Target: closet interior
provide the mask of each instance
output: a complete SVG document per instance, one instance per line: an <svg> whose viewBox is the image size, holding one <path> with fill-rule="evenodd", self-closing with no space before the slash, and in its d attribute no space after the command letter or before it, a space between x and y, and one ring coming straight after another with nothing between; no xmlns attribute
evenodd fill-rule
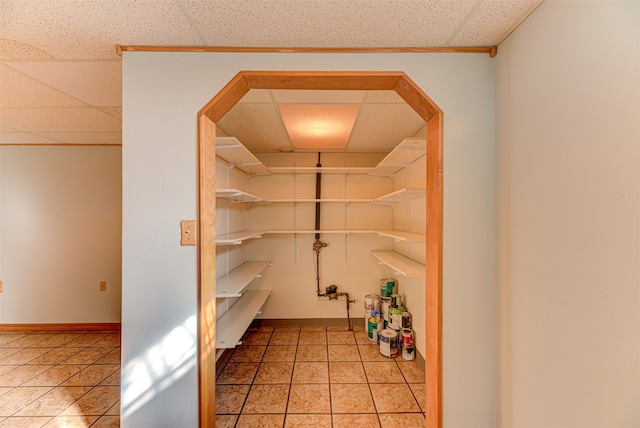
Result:
<svg viewBox="0 0 640 428"><path fill-rule="evenodd" d="M286 147L271 128L285 128L280 120L274 124L265 123L258 107L252 110L251 96L246 103L240 102L218 124L216 141L216 343L217 357L240 344L245 332L255 318L274 320L292 319L316 320L339 319L350 325L364 326L364 295L379 294L381 278L394 278L408 309L412 314L417 348L420 354L424 348L424 311L426 207L426 158L425 123L413 111L411 119L403 119L410 107L398 107L396 94L393 103L362 104L345 148L325 150L321 147L298 149L289 140ZM379 93L392 91L363 91L365 99L383 98ZM319 91L302 91L306 97L310 93L318 105ZM345 91L322 91L323 100L331 99L332 93ZM268 91L272 102L279 95ZM389 129L388 136L379 129Z"/></svg>

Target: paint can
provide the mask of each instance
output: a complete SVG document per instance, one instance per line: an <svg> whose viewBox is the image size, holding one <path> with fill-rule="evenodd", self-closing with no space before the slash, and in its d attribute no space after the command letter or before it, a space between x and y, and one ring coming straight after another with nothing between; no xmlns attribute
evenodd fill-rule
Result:
<svg viewBox="0 0 640 428"><path fill-rule="evenodd" d="M381 300L381 311L382 317L385 321L389 322L389 310L391 301L390 297L382 297Z"/></svg>
<svg viewBox="0 0 640 428"><path fill-rule="evenodd" d="M376 321L380 321L381 317L380 310L378 309L371 310L365 309L364 314L364 319L365 331L367 331L368 327L368 323L369 319L373 317Z"/></svg>
<svg viewBox="0 0 640 428"><path fill-rule="evenodd" d="M374 294L369 294L371 295L366 295L364 299L365 309L370 310L380 309L380 300L379 296Z"/></svg>
<svg viewBox="0 0 640 428"><path fill-rule="evenodd" d="M405 347L403 344L402 349L402 358L407 361L413 361L415 358L415 348L413 347Z"/></svg>
<svg viewBox="0 0 640 428"><path fill-rule="evenodd" d="M394 293L396 292L396 283L395 279L391 278L387 278L385 279L381 279L380 284L380 296L383 297L389 297Z"/></svg>
<svg viewBox="0 0 640 428"><path fill-rule="evenodd" d="M402 312L401 317L402 315L402 328L405 329L411 329L412 327L412 314L408 312Z"/></svg>
<svg viewBox="0 0 640 428"><path fill-rule="evenodd" d="M391 300L390 307L398 309L403 307L402 300L402 296L399 294L393 294L390 296Z"/></svg>
<svg viewBox="0 0 640 428"><path fill-rule="evenodd" d="M368 321L368 325L367 329L368 339L374 342L378 342L378 334L383 328L383 322L380 318L371 317Z"/></svg>
<svg viewBox="0 0 640 428"><path fill-rule="evenodd" d="M401 331L401 343L403 347L413 348L414 346L413 332L412 330L407 328L403 328Z"/></svg>
<svg viewBox="0 0 640 428"><path fill-rule="evenodd" d="M402 329L402 315L403 309L390 308L389 311L389 328L394 330L399 331Z"/></svg>
<svg viewBox="0 0 640 428"><path fill-rule="evenodd" d="M398 345L398 336L397 332L389 329L384 329L379 333L380 347L380 351L382 355L388 358L396 358L399 352Z"/></svg>

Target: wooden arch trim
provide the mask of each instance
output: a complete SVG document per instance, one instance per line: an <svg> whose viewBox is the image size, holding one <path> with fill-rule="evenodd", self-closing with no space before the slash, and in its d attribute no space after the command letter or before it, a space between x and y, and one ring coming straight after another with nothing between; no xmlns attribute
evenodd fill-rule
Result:
<svg viewBox="0 0 640 428"><path fill-rule="evenodd" d="M215 125L250 89L307 89L330 90L394 90L427 122L427 178L427 195L425 291L426 330L426 428L442 428L442 255L443 191L443 112L404 72L356 72L292 71L241 71L213 98L198 112L199 132L198 150L199 200L199 297L199 410L201 427L215 427L215 286L216 277L215 256Z"/></svg>

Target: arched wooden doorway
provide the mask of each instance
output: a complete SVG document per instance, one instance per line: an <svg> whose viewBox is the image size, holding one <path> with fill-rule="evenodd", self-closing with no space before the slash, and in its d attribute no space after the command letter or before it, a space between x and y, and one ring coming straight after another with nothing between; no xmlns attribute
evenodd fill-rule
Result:
<svg viewBox="0 0 640 428"><path fill-rule="evenodd" d="M215 217L215 142L216 124L250 89L306 89L329 90L394 90L427 122L427 197L425 291L426 329L426 426L430 428L442 427L442 280L443 134L443 113L433 101L403 72L376 72L242 71L237 74L223 89L198 112L199 128L199 217L198 221L199 247L199 360L200 426L213 428L215 420L215 308L216 304L215 291L216 272Z"/></svg>

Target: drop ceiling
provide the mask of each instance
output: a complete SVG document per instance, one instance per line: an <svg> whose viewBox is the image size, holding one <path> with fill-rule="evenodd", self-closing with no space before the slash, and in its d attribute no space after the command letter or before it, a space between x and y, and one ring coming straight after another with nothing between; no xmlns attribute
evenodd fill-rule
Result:
<svg viewBox="0 0 640 428"><path fill-rule="evenodd" d="M423 47L495 47L540 4L542 0L141 0L0 0L0 145L118 145L122 143L121 59L116 52L116 45L261 47L358 48ZM358 94L359 100L338 101L344 94L325 94L335 103L359 104L355 127L347 146L347 151L358 151L366 143L375 150L386 151L399 142L397 137L421 130L414 113L393 94L370 92ZM305 93L289 94L272 91L251 92L219 123L222 130L243 139L257 151L290 151L290 145L277 111L277 103L292 103L285 97L293 97L298 103L321 102ZM255 126L239 126L238 117L249 114ZM394 128L397 135L387 135L382 142L381 131L392 133ZM260 124L265 124L259 137L254 129Z"/></svg>

